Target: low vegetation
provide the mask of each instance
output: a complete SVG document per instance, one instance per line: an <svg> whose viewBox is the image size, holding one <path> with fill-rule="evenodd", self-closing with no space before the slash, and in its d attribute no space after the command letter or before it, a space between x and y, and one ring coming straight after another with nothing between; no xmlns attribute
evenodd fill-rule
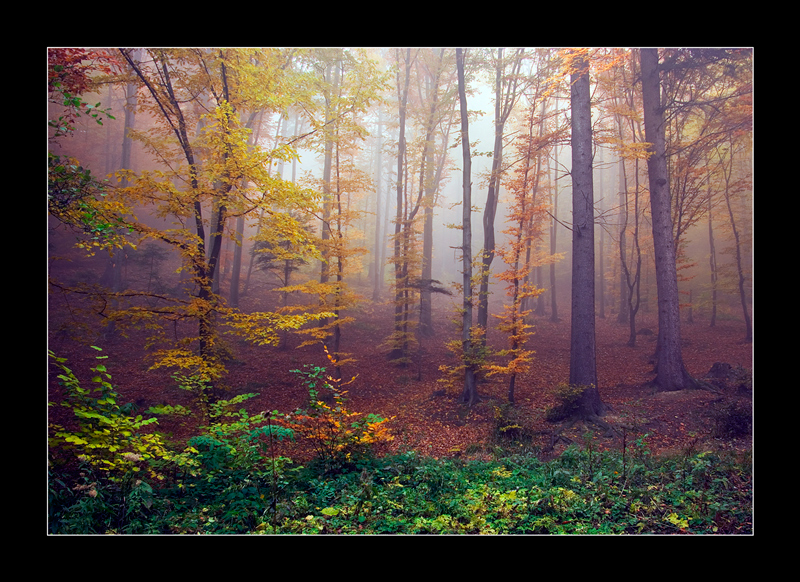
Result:
<svg viewBox="0 0 800 582"><path fill-rule="evenodd" d="M49 530L59 534L699 534L752 534L752 480L750 455L707 452L689 446L665 458L650 454L646 434L639 434L616 451L596 449L588 435L581 447L574 443L553 460L542 461L527 444L525 429L499 409L492 460L436 459L410 451L384 456L376 454L376 445L391 438L382 417L350 413L342 383L327 376L324 368L314 367L299 371L309 391L309 406L303 410L249 415L241 405L249 393L224 402L204 399L199 388L197 401L207 413L208 422L185 444L172 443L158 432L157 415L176 411L165 406L137 415L131 406L120 403L106 368L100 363L93 368L92 387L84 388L63 359L51 354L65 396L61 403L74 414L68 426L50 426ZM280 452L282 442L307 439L312 445L313 459L302 466Z"/></svg>

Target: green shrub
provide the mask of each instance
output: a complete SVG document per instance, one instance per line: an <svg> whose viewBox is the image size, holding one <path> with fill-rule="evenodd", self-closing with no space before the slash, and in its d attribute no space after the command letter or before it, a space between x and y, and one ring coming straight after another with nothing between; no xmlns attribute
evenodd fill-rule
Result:
<svg viewBox="0 0 800 582"><path fill-rule="evenodd" d="M317 458L324 471L336 471L343 467L353 466L371 457L374 446L393 439L386 426L390 419L383 418L374 414L364 415L350 411L346 406L346 394L342 381L326 375L326 368L317 366L305 366L304 370L291 370L303 377L309 393L309 400L307 408L298 410L284 418L285 424L313 445Z"/></svg>
<svg viewBox="0 0 800 582"><path fill-rule="evenodd" d="M50 467L49 504L50 528L52 532L87 533L105 533L108 529L138 533L141 524L138 518L143 508L149 515L151 486L144 479L156 481L164 477L157 469L159 462L169 461L172 454L159 435L151 431L151 426L157 423L155 418L145 419L140 415L133 417L128 414L130 407L118 405L119 396L110 381L111 376L103 362L92 367L91 388L85 388L64 360L48 352L59 373L57 377L66 392L60 405L72 411L76 427L67 427L50 423ZM104 360L107 356L97 356L97 360Z"/></svg>
<svg viewBox="0 0 800 582"><path fill-rule="evenodd" d="M78 429L71 429L55 424L50 425L50 448L61 448L71 452L96 469L107 473L112 480L121 480L130 472L138 472L150 461L170 456L169 452L158 434L151 432L149 425L157 424L157 418L144 419L140 414L134 417L128 414L129 409L118 404L119 396L110 381L111 377L105 365L100 363L90 369L93 374L91 388L83 387L77 377L65 364L66 360L49 353L54 365L62 372L56 376L65 390L65 399L59 404L72 410ZM104 360L107 356L97 356L97 360ZM156 474L151 471L149 476L156 478Z"/></svg>
<svg viewBox="0 0 800 582"><path fill-rule="evenodd" d="M519 408L507 403L494 408L492 441L495 446L495 453L500 456L506 456L510 454L520 454L524 452L537 452L531 448L534 438L534 434L530 427L526 425L526 420Z"/></svg>

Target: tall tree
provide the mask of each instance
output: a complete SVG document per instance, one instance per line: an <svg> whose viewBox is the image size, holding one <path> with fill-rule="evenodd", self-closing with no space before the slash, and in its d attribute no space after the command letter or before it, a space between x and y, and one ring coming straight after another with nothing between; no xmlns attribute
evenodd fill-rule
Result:
<svg viewBox="0 0 800 582"><path fill-rule="evenodd" d="M372 267L373 287L372 300L377 301L380 297L383 281L383 273L382 269L383 257L382 217L381 200L383 196L382 188L383 180L382 158L383 140L382 133L383 129L382 108L378 114L376 137L377 142L375 148L375 181L376 201L373 259ZM388 209L383 211L388 213Z"/></svg>
<svg viewBox="0 0 800 582"><path fill-rule="evenodd" d="M457 48L456 52L461 129L462 163L462 270L462 286L463 298L461 339L464 362L464 382L462 396L462 400L471 406L476 403L478 399L475 367L472 362L472 353L474 349L472 325L472 240L471 217L472 208L471 203L471 157L469 137L469 125L465 75L465 55L462 48Z"/></svg>
<svg viewBox="0 0 800 582"><path fill-rule="evenodd" d="M646 153L642 146L643 138L640 119L632 85L628 81L628 64L636 77L636 56L631 52L627 63L613 69L619 74L611 77L611 87L614 115L617 131L618 178L619 188L619 235L618 244L620 268L618 323L628 323L629 329L628 345L632 347L636 345L636 316L640 307L642 256L640 241L640 160L646 158ZM633 163L632 179L633 187L629 185L628 161ZM629 228L632 239L632 247L629 254L627 246Z"/></svg>
<svg viewBox="0 0 800 582"><path fill-rule="evenodd" d="M541 266L542 260L531 261L531 251L533 243L541 238L547 203L538 199L541 174L541 159L550 143L543 138L545 122L544 117L546 98L541 99L541 115L536 115L537 100L540 96L538 92L529 96L530 102L526 113L524 131L520 131L516 140L517 157L521 159L505 184L511 197L508 206L507 228L502 232L508 236L506 242L495 250L507 265L506 271L497 274L497 278L506 283L506 288L510 303L504 304L498 329L508 334L508 347L497 354L508 357L507 363L501 366L495 365L489 367L491 374L499 372L509 375L508 399L511 404L515 403L515 392L518 375L528 370L533 351L525 349L532 325L526 323L525 318L530 311L523 302L527 298L540 296L543 290L532 285L528 280L532 268ZM534 131L538 122L538 136Z"/></svg>
<svg viewBox="0 0 800 582"><path fill-rule="evenodd" d="M440 49L429 53L432 62L426 66L425 77L425 92L429 103L425 125L424 153L421 169L421 180L424 184L423 215L423 236L422 265L420 281L420 335L433 336L432 317L432 295L434 282L432 276L434 213L435 199L442 168L447 155L441 155L438 170L435 158L436 128L441 123L442 109L448 106L447 94L440 98L442 79L445 68L445 49Z"/></svg>
<svg viewBox="0 0 800 582"><path fill-rule="evenodd" d="M396 86L397 90L399 123L398 135L396 204L394 243L395 317L393 335L391 341L392 348L389 355L390 359L403 363L407 362L408 352L407 318L408 314L408 269L403 266L407 259L403 252L408 241L408 225L407 206L405 202L405 190L408 186L404 180L407 172L406 155L407 146L406 139L406 123L411 72L416 53L412 56L411 48L406 48L404 57L401 49L396 49L397 70Z"/></svg>
<svg viewBox="0 0 800 582"><path fill-rule="evenodd" d="M724 181L724 188L723 192L731 229L734 240L734 248L736 271L737 285L745 326L744 342L752 342L752 323L748 308L746 289L746 279L744 263L744 254L743 250L744 242L737 223L733 207L732 198L738 192L746 189L743 184L749 182L749 173L741 180L734 179L734 156L738 154L737 147L742 148L741 144L737 144L731 131L726 154L721 153L720 158L724 160L727 158L727 164L723 161L721 169Z"/></svg>
<svg viewBox="0 0 800 582"><path fill-rule="evenodd" d="M354 200L372 189L372 181L359 166L360 145L369 134L363 120L371 105L378 100L385 78L378 70L376 62L368 56L364 50L336 49L320 49L311 53L316 58L317 84L323 90L324 100L320 108L323 112L323 120L313 120L319 131L318 148L323 160L323 174L319 186L324 195L321 211L321 239L319 243L324 259L319 284L310 283L288 288L318 295L318 308L334 315L315 330L306 330L311 337L306 343L320 341L326 344L337 363L337 368L347 361L340 352L342 326L353 319L345 313L359 300L349 284L349 276L356 270L360 272L360 256L367 250L355 244L355 238L349 235L362 216L361 205Z"/></svg>
<svg viewBox="0 0 800 582"><path fill-rule="evenodd" d="M681 330L675 247L670 202L669 177L667 167L664 111L662 107L658 48L641 48L640 58L645 131L645 137L650 155L647 161L658 299L658 320L659 324L655 385L661 391L673 391L692 387L695 383L684 366L681 349Z"/></svg>
<svg viewBox="0 0 800 582"><path fill-rule="evenodd" d="M477 317L477 325L486 330L488 326L489 282L489 274L495 254L495 234L494 227L498 204L503 167L503 145L505 125L521 93L522 79L519 73L525 56L524 49L518 48L508 60L503 58L503 48L498 48L494 62L495 84L494 138L492 164L483 219L484 242L481 259L480 284Z"/></svg>
<svg viewBox="0 0 800 582"><path fill-rule="evenodd" d="M577 405L576 413L579 417L588 418L602 415L606 408L600 397L597 384L595 322L594 204L592 158L593 150L589 64L587 50L571 51L571 86L570 103L571 107L572 193L573 220L572 229L572 283L571 316L570 367L569 383L582 389Z"/></svg>
<svg viewBox="0 0 800 582"><path fill-rule="evenodd" d="M157 239L178 251L190 276L188 298L159 295L157 309L147 311L134 306L124 314L140 321L194 321L198 332L177 345L171 342L158 352L156 365L181 368L197 378L212 384L225 372L219 344L218 319L222 316L230 327L256 343L277 343L280 329L297 328L315 316L282 316L272 313L243 314L227 306L211 288L219 265L223 238L231 235L225 228L229 214L245 213L259 215L262 208L282 218L274 234L292 239L311 256L317 251L310 239L285 209L308 206L315 194L269 176L266 169L277 159L291 159L295 150L285 145L270 151L247 146L250 131L241 124L237 111L259 109L268 101L273 110L297 101L298 95L285 92L286 86L293 86L288 77L286 54L276 49L149 49L140 61L133 58L130 50L120 49L120 53L142 82L146 99L140 99L140 108L154 117L155 125L150 131L135 133L163 164L160 170L135 173L124 169L118 176L129 179L129 186L118 188L115 196L132 204L152 207L157 214L173 222L175 228L161 228L134 220L130 226L144 239Z"/></svg>

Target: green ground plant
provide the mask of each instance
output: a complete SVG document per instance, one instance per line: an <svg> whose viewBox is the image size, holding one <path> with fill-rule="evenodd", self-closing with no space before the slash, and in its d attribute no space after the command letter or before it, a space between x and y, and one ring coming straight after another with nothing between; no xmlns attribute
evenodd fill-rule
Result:
<svg viewBox="0 0 800 582"><path fill-rule="evenodd" d="M300 436L308 439L312 444L316 453L316 460L326 472L339 470L343 468L355 466L364 459L371 457L374 446L393 439L386 424L391 420L375 414L361 414L349 410L346 403L346 383L340 379L327 375L326 368L318 366L306 366L302 369L291 370L302 377L308 390L309 398L307 407L284 417L284 424ZM336 359L329 354L332 364L336 366Z"/></svg>
<svg viewBox="0 0 800 582"><path fill-rule="evenodd" d="M303 374L313 406L302 413L249 413L244 405L254 394L243 394L229 400L209 403L209 423L185 444L172 443L151 430L156 424L125 415L126 408L110 401L118 398L103 365L94 367L100 378L94 392L85 391L61 359L56 361L68 394L64 405L79 413L78 429L54 428L49 475L50 533L97 534L491 534L752 534L752 460L749 455L700 451L691 446L669 458L658 458L649 451L646 434L624 439L622 450L598 449L588 437L583 446L571 445L558 458L544 462L528 449L516 455L509 445L491 461L428 458L413 451L395 455L376 456L373 446L385 425L381 419L351 415L340 397L329 403L319 399L318 389L332 390L323 368L306 367ZM305 438L307 416L325 423L337 421L336 429L315 440L327 447L319 460L300 467L277 452L280 440ZM149 454L134 463L115 456L140 443ZM500 415L498 427L514 426L505 415ZM375 422L380 430L370 433Z"/></svg>

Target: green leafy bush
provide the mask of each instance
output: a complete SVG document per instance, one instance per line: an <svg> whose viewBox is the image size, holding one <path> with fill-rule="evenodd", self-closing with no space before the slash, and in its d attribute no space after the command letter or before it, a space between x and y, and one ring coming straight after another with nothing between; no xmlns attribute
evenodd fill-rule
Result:
<svg viewBox="0 0 800 582"><path fill-rule="evenodd" d="M303 370L292 370L303 377L309 393L309 400L307 408L298 410L285 417L285 423L300 436L309 440L313 446L318 460L326 471L334 471L347 466L353 465L372 455L374 446L379 443L389 441L393 438L385 425L391 420L373 414L364 414L353 412L346 407L346 393L342 381L326 375L326 368L317 366L305 366Z"/></svg>
<svg viewBox="0 0 800 582"><path fill-rule="evenodd" d="M100 363L91 368L93 375L91 388L84 387L72 371L65 364L66 360L50 353L50 357L61 373L56 376L65 390L65 399L59 404L72 410L77 427L71 429L55 424L50 424L50 447L66 449L94 468L107 473L112 480L121 480L130 472L140 472L149 461L169 457L170 453L157 433L152 433L149 425L157 424L157 419L129 416L127 407L120 406L118 394L110 382L111 377L105 365ZM97 360L103 360L107 356L97 356ZM158 477L154 472L150 472L151 477Z"/></svg>
<svg viewBox="0 0 800 582"><path fill-rule="evenodd" d="M706 453L689 454L671 459L655 460L646 449L643 438L634 442L623 459L621 452L595 451L590 460L588 451L572 446L556 460L544 462L530 456L514 456L491 462L431 459L409 454L377 460L367 469L307 481L291 495L292 511L277 525L261 526L257 531L270 533L353 534L363 533L486 534L628 534L651 533L752 533L750 461Z"/></svg>
<svg viewBox="0 0 800 582"><path fill-rule="evenodd" d="M63 359L50 352L50 357L59 373L57 378L66 392L60 405L72 410L75 426L68 427L50 423L50 517L51 531L102 532L96 528L136 530L135 517L141 508L149 510L151 486L143 479L157 480L164 477L156 470L157 462L169 460L172 454L158 433L151 432L156 419L128 415L129 407L118 404L119 396L111 382L111 376L102 361L92 368L91 387L85 388ZM75 462L79 463L77 472L69 472L68 467ZM56 458L63 474L57 475L54 467ZM97 360L104 360L107 356L97 356Z"/></svg>

